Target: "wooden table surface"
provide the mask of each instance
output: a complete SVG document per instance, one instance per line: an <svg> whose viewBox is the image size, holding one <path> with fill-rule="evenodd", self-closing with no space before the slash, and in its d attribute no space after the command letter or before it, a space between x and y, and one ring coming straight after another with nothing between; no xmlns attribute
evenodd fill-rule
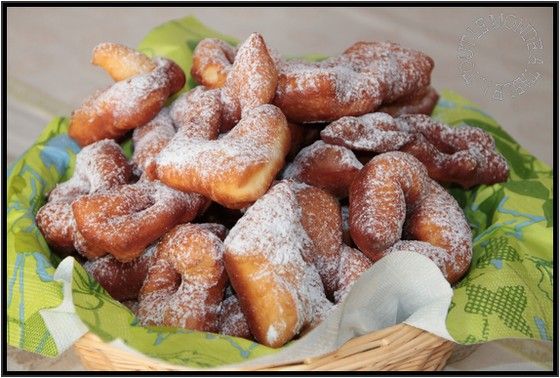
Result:
<svg viewBox="0 0 560 378"><path fill-rule="evenodd" d="M213 7L195 8L155 7L135 8L102 7L30 8L8 8L7 27L8 96L7 139L9 164L28 148L50 118L56 115L67 115L95 90L110 84L106 74L90 64L91 50L99 42L110 41L136 46L151 28L171 19L194 15L210 27L243 40L253 30L262 33L268 43L285 55L299 55L311 53L337 54L357 40L389 40L427 53L436 61L432 81L436 89L451 89L476 102L525 148L548 164L552 164L553 149L552 138L553 123L552 8L361 8L355 7L333 8L217 8ZM511 343L491 343L478 349L480 356L469 365L469 359L450 365L448 369L550 369L549 346L520 344L512 350ZM44 359L10 348L7 368L39 370L50 368L79 370L81 366L71 351L56 360ZM504 90L503 98L496 100L496 83L515 82ZM532 36L523 31L530 24L533 28ZM519 356L519 345L524 352Z"/></svg>

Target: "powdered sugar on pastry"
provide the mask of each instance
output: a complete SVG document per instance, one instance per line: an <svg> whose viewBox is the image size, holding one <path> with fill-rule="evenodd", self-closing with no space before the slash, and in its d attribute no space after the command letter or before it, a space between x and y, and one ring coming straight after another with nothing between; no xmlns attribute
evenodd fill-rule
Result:
<svg viewBox="0 0 560 378"><path fill-rule="evenodd" d="M407 132L401 131L398 125L392 117L385 113L370 113L357 117L343 117L338 120L333 122L321 131L321 138L328 143L347 147L354 150L363 151L374 151L378 153L397 150L405 144L411 141L414 138Z"/></svg>
<svg viewBox="0 0 560 378"><path fill-rule="evenodd" d="M229 208L241 208L254 201L264 194L283 165L289 146L290 133L285 118L279 109L271 105L262 105L250 111L231 132L216 140L206 140L202 138L193 138L182 128L157 158L157 176L165 184L182 191L200 193Z"/></svg>
<svg viewBox="0 0 560 378"><path fill-rule="evenodd" d="M252 205L231 231L225 241L225 263L232 285L238 294L241 305L249 323L252 333L259 342L275 347L281 346L293 337L305 326L311 323L330 307L325 295L319 274L313 265L306 263L302 256L313 244L300 222L301 212L296 195L288 182L281 182L271 188L269 192Z"/></svg>

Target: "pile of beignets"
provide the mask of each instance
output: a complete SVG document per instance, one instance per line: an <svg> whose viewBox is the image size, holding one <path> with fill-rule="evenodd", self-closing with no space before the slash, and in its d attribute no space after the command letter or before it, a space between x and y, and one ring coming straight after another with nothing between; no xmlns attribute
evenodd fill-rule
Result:
<svg viewBox="0 0 560 378"><path fill-rule="evenodd" d="M267 46L261 35L255 33L236 48L218 39L204 39L195 48L191 74L199 86L174 98L187 82L179 65L166 58L152 58L119 44L102 43L93 50L93 63L108 72L115 84L91 96L72 114L68 134L83 148L77 155L73 177L52 189L44 206L37 212L36 222L50 247L62 255L75 255L108 292L131 309L143 325L173 326L249 338L271 347L279 347L317 325L343 299L356 279L379 259L397 250L415 251L433 260L450 283L455 283L468 271L472 254L472 234L466 219L456 200L439 183L457 184L465 188L507 180L508 164L496 150L493 139L481 129L466 126L450 127L429 117L439 97L429 82L434 63L428 55L387 42L357 42L340 55L316 63L284 59ZM131 134L134 151L129 161L118 143Z"/></svg>

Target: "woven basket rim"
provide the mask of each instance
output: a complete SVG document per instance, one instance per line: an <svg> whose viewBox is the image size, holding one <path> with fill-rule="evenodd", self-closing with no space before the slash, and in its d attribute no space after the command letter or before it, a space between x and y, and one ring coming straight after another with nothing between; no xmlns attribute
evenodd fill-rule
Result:
<svg viewBox="0 0 560 378"><path fill-rule="evenodd" d="M257 371L277 370L281 371L338 370L442 370L456 343L405 323L400 323L386 328L355 337L346 342L335 351L316 357L308 359L303 359L287 364L265 364L239 368L231 368L229 364L209 369L201 369L170 363L142 355L140 352L136 355L110 344L103 342L100 337L91 332L87 333L75 343L74 350L86 368L93 370L128 371L134 370L161 371L246 371L250 370Z"/></svg>

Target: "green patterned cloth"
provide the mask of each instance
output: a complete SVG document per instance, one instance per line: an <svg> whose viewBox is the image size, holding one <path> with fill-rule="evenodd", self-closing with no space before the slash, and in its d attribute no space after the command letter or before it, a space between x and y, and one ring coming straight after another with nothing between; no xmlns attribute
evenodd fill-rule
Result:
<svg viewBox="0 0 560 378"><path fill-rule="evenodd" d="M511 175L508 182L467 191L457 188L450 189L465 211L474 232L474 257L470 273L456 286L447 320L448 331L459 343L470 344L511 337L552 340L552 172L550 168L527 153L488 116L474 105L453 92L444 91L434 113L435 117L451 125L466 124L483 128L495 138L497 147L510 163ZM34 222L35 214L45 201L45 195L58 183L70 177L78 147L67 135L68 119L55 118L31 147L8 171L7 271L8 317L7 335L9 345L47 356L59 355L55 341L49 332L39 310L58 307L63 301L63 285L52 278L60 259L50 251ZM112 298L75 262L72 277L72 298L77 314L89 329L107 341L120 338L134 348L148 355L171 362L197 367L208 367L237 362L271 353L271 349L246 340L219 335L167 328L141 327L134 316L127 308ZM237 41L210 30L191 16L161 25L148 34L138 48L151 55L162 55L174 59L189 74L193 49L200 39L208 37L224 38L232 43ZM131 145L128 141L123 144L130 157ZM189 78L188 87L195 86L194 82Z"/></svg>

